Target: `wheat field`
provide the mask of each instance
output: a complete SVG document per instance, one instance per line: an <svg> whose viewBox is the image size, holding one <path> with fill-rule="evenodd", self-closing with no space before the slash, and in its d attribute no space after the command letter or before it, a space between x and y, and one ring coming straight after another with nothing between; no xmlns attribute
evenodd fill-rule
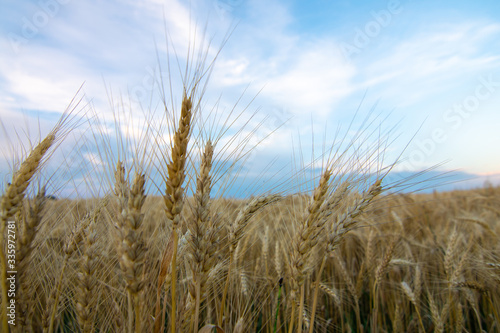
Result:
<svg viewBox="0 0 500 333"><path fill-rule="evenodd" d="M232 181L223 177L226 163L237 168L221 151L228 150L221 142L222 132L214 132L202 114L204 88L212 66L201 55L194 71L186 71L181 104L170 107L164 100L166 122L158 130L146 121L138 141L132 144L123 138L116 152L103 132L95 131L94 137L106 162L108 176L98 180L105 188L105 194L87 198L55 199L45 191L52 178L37 178L54 151L74 126L74 108L66 112L51 132L14 164L10 180L4 184L1 202L1 228L0 259L3 332L387 332L500 332L500 245L499 241L500 189L492 186L474 190L427 194L401 193L383 181L394 165L381 166L380 148L386 143L381 141L362 149L355 145L377 131L364 130L343 148L333 145L322 157L321 173L314 177L310 191L286 191L282 189L245 199L226 198L215 186L224 187ZM169 142L158 142L156 131L167 132ZM150 176L154 169L162 176L161 182ZM11 261L13 257L16 273L13 281Z"/></svg>

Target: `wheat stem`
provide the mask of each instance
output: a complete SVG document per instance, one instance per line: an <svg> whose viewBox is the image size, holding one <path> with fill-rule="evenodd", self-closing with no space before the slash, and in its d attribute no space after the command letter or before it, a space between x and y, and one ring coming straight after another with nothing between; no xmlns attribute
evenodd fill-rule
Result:
<svg viewBox="0 0 500 333"><path fill-rule="evenodd" d="M171 324L171 332L176 332L176 263L177 255L178 239L177 228L174 228L172 232L173 232L173 253L171 265L171 296L172 300L171 309L171 318L170 316Z"/></svg>
<svg viewBox="0 0 500 333"><path fill-rule="evenodd" d="M310 322L311 322L309 329L309 333L313 333L314 327L314 323L317 306L317 299L318 297L321 278L322 273L325 267L327 257L323 256L322 262L320 268L316 277L314 293L313 300L313 305L311 314L311 318Z"/></svg>
<svg viewBox="0 0 500 333"><path fill-rule="evenodd" d="M304 309L304 302L305 292L305 288L304 284L301 285L300 294L300 299L298 315L298 329L300 333L302 330L302 325Z"/></svg>
<svg viewBox="0 0 500 333"><path fill-rule="evenodd" d="M288 333L293 333L294 321L296 320L294 320L296 304L294 300L292 300L292 306L290 322L289 327Z"/></svg>
<svg viewBox="0 0 500 333"><path fill-rule="evenodd" d="M185 90L181 107L181 111L179 123L173 139L173 145L171 151L171 161L167 164L168 176L166 180L166 189L164 197L164 202L166 207L165 212L168 218L172 223L173 251L171 266L171 294L172 298L171 307L171 333L176 332L176 278L177 272L176 268L177 260L178 230L180 219L179 215L182 211L184 200L184 192L183 185L185 178L185 166L187 159L187 148L191 132L192 108L193 106L191 96L188 97Z"/></svg>

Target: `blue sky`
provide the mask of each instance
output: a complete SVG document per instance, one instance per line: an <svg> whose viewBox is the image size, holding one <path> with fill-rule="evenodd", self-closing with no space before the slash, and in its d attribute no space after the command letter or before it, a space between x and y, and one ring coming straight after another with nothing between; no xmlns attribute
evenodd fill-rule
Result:
<svg viewBox="0 0 500 333"><path fill-rule="evenodd" d="M146 97L158 91L153 82L159 70L157 53L164 71L166 55L165 30L182 63L190 41L204 42L213 39L208 55L214 55L229 29L235 28L216 63L206 95L207 108L220 99L219 108L223 114L233 106L244 91L241 107L257 96L244 114L249 116L257 110L267 121L256 131L254 141L262 143L250 158L254 169L265 170L270 160L291 161L299 145L307 161L314 152L332 143L338 126L349 132L349 124L359 106L355 126L373 109L387 130L395 127L392 144L386 149L387 164L404 151L401 162L396 169L400 171L418 171L446 161L440 170L459 170L498 182L500 171L499 136L500 111L500 4L496 1L298 1L220 0L196 1L60 0L20 1L6 0L0 4L0 117L8 133L0 138L4 148L8 137L13 141L14 128L20 133L28 127L32 140L38 132L46 133L82 84L86 100L106 119L113 119L106 88L116 96L129 94L135 106L149 107ZM1 164L4 170L9 153L3 153ZM281 170L281 162L275 164L273 174ZM200 32L207 22L207 33L203 36ZM198 26L197 38L193 38L194 26ZM173 96L174 104L181 97ZM70 141L62 147L72 147Z"/></svg>

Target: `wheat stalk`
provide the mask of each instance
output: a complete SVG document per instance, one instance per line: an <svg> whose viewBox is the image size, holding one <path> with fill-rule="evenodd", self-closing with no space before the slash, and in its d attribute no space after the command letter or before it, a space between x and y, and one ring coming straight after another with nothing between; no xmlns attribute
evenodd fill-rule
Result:
<svg viewBox="0 0 500 333"><path fill-rule="evenodd" d="M428 295L430 311L431 311L431 317L433 322L435 326L434 332L437 333L442 333L444 330L444 320L443 316L447 307L443 308L441 312L440 312L434 299L430 293Z"/></svg>
<svg viewBox="0 0 500 333"><path fill-rule="evenodd" d="M305 218L299 226L297 231L292 241L292 247L290 259L291 279L291 294L292 306L291 321L289 327L289 333L293 332L295 309L295 303L299 289L301 294L299 302L299 314L298 329L302 331L302 316L304 304L304 292L303 285L307 269L305 265L311 254L313 247L317 244L320 233L322 231L327 220L326 218L321 218L325 213L324 203L327 198L327 194L330 186L329 182L332 175L332 170L327 167L322 174L318 185L315 189L308 205Z"/></svg>
<svg viewBox="0 0 500 333"><path fill-rule="evenodd" d="M210 173L211 172L214 147L210 139L205 146L201 162L199 174L197 180L196 192L194 197L195 201L195 205L193 209L193 218L189 221L187 225L190 232L188 239L188 253L190 256L190 266L192 277L188 290L191 298L190 305L194 305L194 311L187 310L191 315L191 322L194 323L194 333L198 332L198 328L200 305L204 300L206 296L206 284L210 268L214 266L216 260L215 253L218 246L217 235L219 230L215 219L210 218L210 194L212 185Z"/></svg>
<svg viewBox="0 0 500 333"><path fill-rule="evenodd" d="M120 266L125 278L129 302L129 315L128 320L129 328L129 332L133 332L134 312L135 314L135 332L141 332L141 304L140 295L145 283L142 278L144 267L144 262L146 251L145 244L141 236L141 227L144 215L140 212L146 198L145 191L145 175L136 172L133 183L130 187L125 175L125 169L122 163L118 162L116 167L115 176L115 193L118 203L119 211L117 215L118 221L118 240L117 247Z"/></svg>
<svg viewBox="0 0 500 333"><path fill-rule="evenodd" d="M349 189L350 183L349 181L345 181L337 187L332 195L328 199L322 214L321 213L322 224L326 223L328 218L338 207L343 199L346 195ZM320 286L319 286L322 273L326 264L327 256L328 255L324 255L316 278L315 285L315 289L313 299L313 305L311 313L311 324L309 330L310 333L312 333L314 328L314 324L317 306L317 300Z"/></svg>
<svg viewBox="0 0 500 333"><path fill-rule="evenodd" d="M33 249L33 242L38 232L40 223L42 218L42 211L44 208L47 201L46 196L45 187L42 187L37 194L33 201L33 204L28 206L28 212L22 222L20 235L17 240L17 275L18 291L16 295L18 303L18 324L20 329L24 329L30 313L32 313L32 305L33 299L27 295L29 295L28 271L28 267Z"/></svg>
<svg viewBox="0 0 500 333"><path fill-rule="evenodd" d="M373 326L377 327L378 314L379 302L379 297L378 297L382 280L387 272L389 265L393 255L396 243L395 237L394 236L387 249L383 258L376 271L374 284L373 287L373 303L374 301L373 308L373 316L372 314L373 322Z"/></svg>
<svg viewBox="0 0 500 333"><path fill-rule="evenodd" d="M154 332L156 333L160 332L161 328L164 327L164 316L165 312L161 310L161 293L163 286L170 275L168 274L171 267L171 262L173 254L173 239L171 235L167 242L167 245L162 255L162 259L160 265L160 271L158 276L157 291L157 297L155 309L154 328ZM166 300L166 297L163 299Z"/></svg>
<svg viewBox="0 0 500 333"><path fill-rule="evenodd" d="M55 131L51 133L34 148L26 159L22 163L20 167L14 175L12 181L7 187L2 197L0 205L0 284L2 296L1 324L3 332L8 332L7 303L8 303L7 286L7 265L4 250L4 234L7 221L15 215L20 210L26 190L34 174L38 169L43 157L56 140Z"/></svg>
<svg viewBox="0 0 500 333"><path fill-rule="evenodd" d="M173 145L171 151L171 161L167 164L168 176L166 180L166 188L164 196L165 212L167 217L172 223L173 253L171 263L171 293L172 297L170 322L171 320L171 331L176 333L176 275L178 236L178 229L180 221L180 214L182 210L184 202L184 192L183 185L186 175L185 170L187 158L187 148L191 132L192 108L193 106L191 96L188 97L185 90L182 102L180 118L178 126L173 138Z"/></svg>
<svg viewBox="0 0 500 333"><path fill-rule="evenodd" d="M76 311L78 322L83 333L84 332L89 333L94 331L94 324L96 300L97 279L95 275L98 259L96 248L97 234L95 230L95 224L91 223L85 231L84 229L84 244L83 255L80 261L80 272L77 273L78 285L76 296Z"/></svg>
<svg viewBox="0 0 500 333"><path fill-rule="evenodd" d="M71 232L66 238L63 249L64 255L62 266L57 280L55 286L50 295L48 304L44 318L44 330L50 333L54 332L54 327L55 319L59 305L59 297L62 291L63 279L67 265L69 260L78 248L83 239L84 231L96 218L100 212L105 201L102 201L100 206L99 206L92 212L85 215L83 219L79 221Z"/></svg>
<svg viewBox="0 0 500 333"><path fill-rule="evenodd" d="M218 325L222 327L222 322L224 314L225 305L234 258L234 254L235 250L248 227L251 218L260 210L266 206L279 200L282 197L278 195L271 195L267 196L261 196L253 199L240 209L236 218L229 226L229 240L228 238L230 256L228 266L228 271L223 292L221 303L221 308L218 320Z"/></svg>
<svg viewBox="0 0 500 333"><path fill-rule="evenodd" d="M382 192L382 187L381 185L382 179L378 179L366 192L362 195L361 199L355 200L354 204L349 207L346 212L338 217L333 225L332 229L327 238L327 248L321 264L316 283L313 302L313 310L311 316L311 327L309 331L311 333L313 330L319 284L319 280L325 266L327 258L333 253L347 233L355 227L358 223L357 217L367 209L372 201ZM350 182L345 180L336 190L328 205L331 212L339 206L342 199L347 196L349 190ZM357 316L358 330L361 330L359 311L356 311Z"/></svg>
<svg viewBox="0 0 500 333"><path fill-rule="evenodd" d="M420 325L423 331L425 332L425 328L423 324L422 319L419 308L418 302L414 292L408 284L408 283L404 281L400 283L405 294L414 306L416 310Z"/></svg>
<svg viewBox="0 0 500 333"><path fill-rule="evenodd" d="M397 333L402 332L402 328L401 311L399 304L396 304L395 312L394 315L393 328L393 332Z"/></svg>

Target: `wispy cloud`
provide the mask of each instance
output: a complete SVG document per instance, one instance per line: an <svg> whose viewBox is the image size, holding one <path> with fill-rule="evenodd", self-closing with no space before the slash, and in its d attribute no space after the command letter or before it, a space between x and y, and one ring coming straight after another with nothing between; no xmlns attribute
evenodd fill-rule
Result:
<svg viewBox="0 0 500 333"><path fill-rule="evenodd" d="M485 24L477 22L464 23L459 24L442 24L423 32L417 32L392 45L375 59L364 59L359 65L361 88L374 87L381 94L381 98L392 99L396 105L403 107L422 101L437 94L447 93L474 78L480 73L497 68L500 64L500 56L488 51L489 44L500 36L500 24L494 23Z"/></svg>

